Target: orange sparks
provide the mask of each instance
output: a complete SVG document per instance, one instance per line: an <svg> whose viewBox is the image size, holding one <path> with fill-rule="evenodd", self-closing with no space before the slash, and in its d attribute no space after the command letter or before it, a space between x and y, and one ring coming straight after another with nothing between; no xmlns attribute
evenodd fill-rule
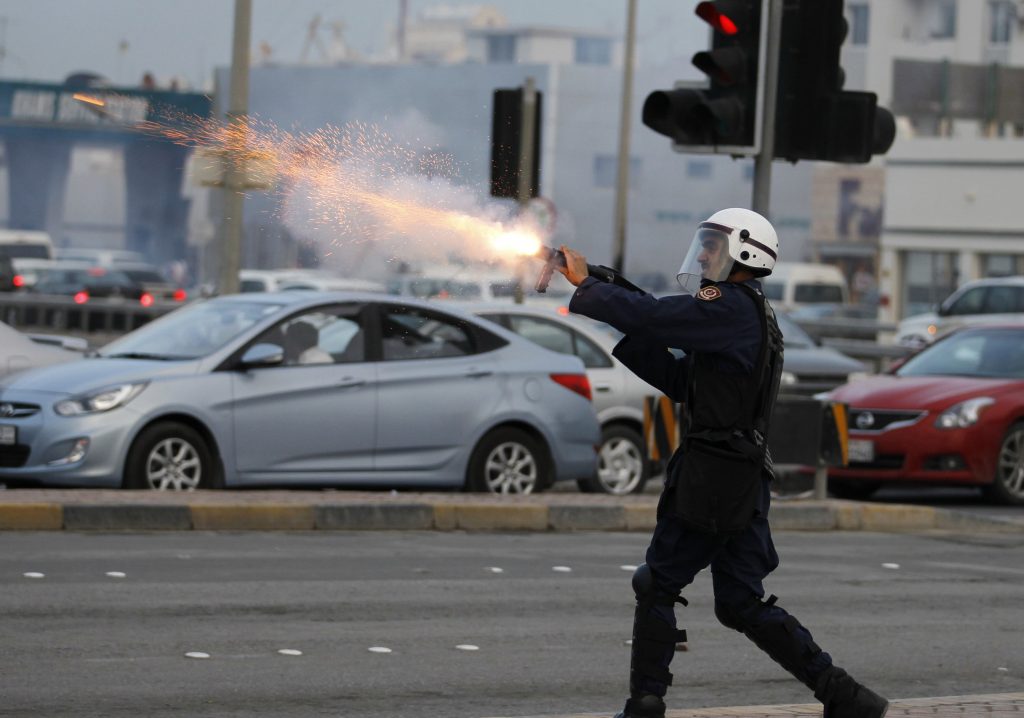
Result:
<svg viewBox="0 0 1024 718"><path fill-rule="evenodd" d="M257 174L268 185L277 186L284 198L283 211L302 211L304 223L326 229L336 240L401 238L435 248L469 248L477 258L507 260L537 253L542 239L527 227L508 227L475 201L465 202L466 191L449 182L454 166L449 156L428 148L418 149L398 144L377 127L354 123L341 128L328 127L309 133L290 133L252 117L226 124L210 119L175 117L172 123L143 122L139 129L185 146L200 148L226 162L245 163L250 175Z"/></svg>
<svg viewBox="0 0 1024 718"><path fill-rule="evenodd" d="M100 98L95 97L82 93L75 93L71 96L76 100L89 104L101 107L106 106L106 101Z"/></svg>

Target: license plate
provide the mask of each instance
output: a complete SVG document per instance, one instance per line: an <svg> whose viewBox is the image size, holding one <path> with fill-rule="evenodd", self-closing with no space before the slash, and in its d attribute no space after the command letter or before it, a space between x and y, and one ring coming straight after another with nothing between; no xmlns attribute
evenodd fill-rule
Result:
<svg viewBox="0 0 1024 718"><path fill-rule="evenodd" d="M9 425L0 425L0 445L13 445L17 443L17 427Z"/></svg>
<svg viewBox="0 0 1024 718"><path fill-rule="evenodd" d="M874 451L874 441L850 439L848 445L848 458L849 462L869 463L873 461L875 456Z"/></svg>

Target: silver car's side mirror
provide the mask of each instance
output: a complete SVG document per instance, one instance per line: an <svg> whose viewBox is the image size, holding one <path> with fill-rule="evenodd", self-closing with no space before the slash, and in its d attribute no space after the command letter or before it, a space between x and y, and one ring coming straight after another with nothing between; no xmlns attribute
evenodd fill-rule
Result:
<svg viewBox="0 0 1024 718"><path fill-rule="evenodd" d="M258 343L249 348L243 355L240 361L240 368L266 367L278 365L284 362L284 352L283 348L275 344L267 343Z"/></svg>

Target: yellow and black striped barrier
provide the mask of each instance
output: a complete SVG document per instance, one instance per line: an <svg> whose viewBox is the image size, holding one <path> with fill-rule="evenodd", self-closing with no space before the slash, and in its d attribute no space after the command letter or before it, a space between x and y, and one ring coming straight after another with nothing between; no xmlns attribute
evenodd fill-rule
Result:
<svg viewBox="0 0 1024 718"><path fill-rule="evenodd" d="M679 432L679 423L676 405L667 396L645 396L643 408L644 435L646 443L648 458L653 461L667 461L678 447L680 439Z"/></svg>

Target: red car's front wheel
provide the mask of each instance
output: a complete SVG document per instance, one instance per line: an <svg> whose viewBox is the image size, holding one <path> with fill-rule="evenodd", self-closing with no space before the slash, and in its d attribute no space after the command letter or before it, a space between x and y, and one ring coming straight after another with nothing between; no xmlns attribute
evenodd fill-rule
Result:
<svg viewBox="0 0 1024 718"><path fill-rule="evenodd" d="M986 488L986 493L993 499L1003 504L1018 505L1024 505L1024 422L1017 422L1010 427L1001 444L996 460L996 468L993 483Z"/></svg>

